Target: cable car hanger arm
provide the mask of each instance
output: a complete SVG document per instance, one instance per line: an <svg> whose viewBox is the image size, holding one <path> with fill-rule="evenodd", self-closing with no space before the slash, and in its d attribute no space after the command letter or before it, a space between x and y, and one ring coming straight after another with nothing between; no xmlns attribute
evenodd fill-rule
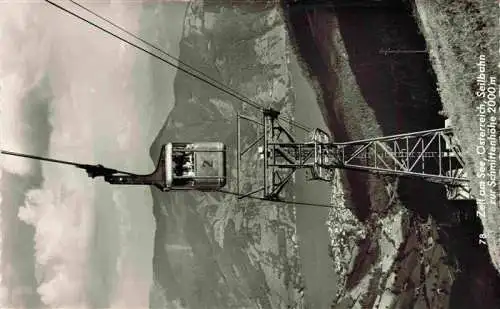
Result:
<svg viewBox="0 0 500 309"><path fill-rule="evenodd" d="M120 171L113 169L105 167L100 164L95 165L87 164L83 164L75 162L67 161L60 160L25 154L7 151L1 150L0 153L8 155L27 158L36 160L43 161L51 162L60 164L71 165L78 168L86 170L88 176L92 178L104 176L108 176L116 174L135 175L131 173Z"/></svg>

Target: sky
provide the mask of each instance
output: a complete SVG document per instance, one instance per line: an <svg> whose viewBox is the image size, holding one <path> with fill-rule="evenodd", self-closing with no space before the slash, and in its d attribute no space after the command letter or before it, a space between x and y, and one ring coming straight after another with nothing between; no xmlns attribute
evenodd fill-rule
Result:
<svg viewBox="0 0 500 309"><path fill-rule="evenodd" d="M176 71L167 67L158 69L158 63L143 53L40 1L1 0L0 6L0 149L92 164L99 163L112 168L147 174L155 168L149 156L149 147L166 119L174 101L172 87ZM152 213L152 199L149 187L114 187L101 180L90 180L82 170L71 167L0 155L0 308L148 308L149 291L152 280L152 257L155 225ZM167 31L160 26L167 24L172 13L182 17L185 6L168 7L166 1L144 5L139 1L103 1L83 2L88 7L134 33L139 33L150 42L161 45L167 52L177 53L182 19L176 18L177 24ZM56 1L87 16L68 1Z"/></svg>

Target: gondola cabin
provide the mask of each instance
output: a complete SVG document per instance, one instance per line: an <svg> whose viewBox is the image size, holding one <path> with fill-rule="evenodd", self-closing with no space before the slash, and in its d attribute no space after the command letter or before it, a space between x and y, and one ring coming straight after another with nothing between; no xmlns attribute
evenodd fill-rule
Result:
<svg viewBox="0 0 500 309"><path fill-rule="evenodd" d="M226 182L226 148L224 144L219 142L200 142L198 143L169 143L165 145L165 174L166 186L165 190L183 190L190 189L210 191L219 189L225 186Z"/></svg>
<svg viewBox="0 0 500 309"><path fill-rule="evenodd" d="M104 180L109 183L123 185L153 185L163 191L176 190L190 190L213 191L217 190L225 186L226 182L226 148L224 144L219 142L202 142L200 143L170 143L163 145L156 169L153 173L146 175L141 175L125 173L105 175Z"/></svg>

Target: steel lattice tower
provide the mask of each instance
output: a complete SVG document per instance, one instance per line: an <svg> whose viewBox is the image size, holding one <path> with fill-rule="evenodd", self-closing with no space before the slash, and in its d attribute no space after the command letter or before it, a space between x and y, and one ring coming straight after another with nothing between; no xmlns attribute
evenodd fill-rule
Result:
<svg viewBox="0 0 500 309"><path fill-rule="evenodd" d="M265 109L260 120L241 115L237 116L237 191L242 197L251 196L273 200L280 200L280 193L298 169L309 169L312 180L332 181L335 168L363 171L381 175L418 178L445 185L447 190L448 199L471 199L467 176L464 170L464 163L459 145L454 137L452 128L443 128L339 143L333 142L328 134L318 129L313 130L306 142L298 142L284 125L277 111ZM259 155L259 168L262 176L256 188L242 193L240 184L243 177L240 162L248 158L249 154ZM244 121L258 128L258 135L252 142L246 143L241 134L241 127Z"/></svg>

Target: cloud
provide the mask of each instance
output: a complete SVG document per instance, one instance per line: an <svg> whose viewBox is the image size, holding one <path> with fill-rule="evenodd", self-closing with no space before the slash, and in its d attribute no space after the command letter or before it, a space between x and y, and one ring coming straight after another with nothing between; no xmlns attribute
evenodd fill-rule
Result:
<svg viewBox="0 0 500 309"><path fill-rule="evenodd" d="M66 166L42 163L44 181L40 189L29 191L24 205L19 212L19 218L35 227L36 259L40 282L38 291L44 304L50 308L73 308L123 306L127 304L130 308L143 308L148 306L149 286L152 280L152 269L151 265L154 225L151 213L152 200L148 187L113 187L101 181L88 179L83 171ZM137 51L120 43L115 39L68 15L54 9L45 11L45 22L41 26L51 33L50 64L46 69L53 95L50 105L50 123L52 128L48 156L65 160L89 163L99 163L116 168L141 172L146 172L153 167L148 156L149 145L154 137L148 135L150 117L155 113L151 106L135 100L133 70L137 55ZM141 7L113 2L109 4L85 4L133 32L137 30ZM19 132L19 137L25 137L26 132Z"/></svg>
<svg viewBox="0 0 500 309"><path fill-rule="evenodd" d="M36 227L35 241L36 245L36 260L43 280L37 291L41 296L43 302L53 308L73 308L82 307L85 303L84 292L86 261L88 246L88 239L92 225L91 210L84 207L93 201L92 191L89 185L82 187L78 176L68 170L57 177L49 177L44 184L44 189L30 191L27 195L25 206L20 209L19 214L20 219ZM58 173L49 171L53 176ZM44 168L44 174L48 170Z"/></svg>
<svg viewBox="0 0 500 309"><path fill-rule="evenodd" d="M130 263L124 262L119 265L121 275L120 280L116 289L116 296L111 303L109 309L129 309L146 308L146 306L149 302L149 291L151 283L149 280L144 280L141 275L136 273L133 265L127 265Z"/></svg>
<svg viewBox="0 0 500 309"><path fill-rule="evenodd" d="M145 173L154 167L149 158L149 147L162 124L167 107L165 103L136 98L138 84L146 94L153 83L149 66L135 71L137 58L147 56L78 20L48 5L32 2L1 2L0 19L0 128L0 148L13 151L44 155L59 159L90 163L100 163L115 168ZM114 187L99 180L90 180L82 170L50 163L41 163L43 180L39 189L29 191L18 214L20 220L34 227L36 275L39 285L37 291L47 308L84 308L88 307L145 308L149 302L149 290L152 280L152 258L154 234L154 221L152 215L152 198L148 187ZM132 32L138 32L141 4L128 5L125 0L108 3L84 3ZM24 177L30 177L38 163L25 159L0 156L0 168ZM35 103L27 97L43 82L52 92ZM0 302L9 292L0 285ZM50 133L40 123L41 118L50 123ZM47 105L46 112L38 113L42 104ZM48 153L37 153L41 149L48 149ZM40 138L40 134L51 134L46 138ZM165 67L173 76L175 71Z"/></svg>
<svg viewBox="0 0 500 309"><path fill-rule="evenodd" d="M3 275L4 274L0 273L0 307L2 308L6 308L8 304L8 290L6 286L5 285ZM2 223L2 214L1 216L2 208L2 203L3 201L1 193L0 196L0 265L4 264L3 263L2 258L3 239L4 235L4 231ZM2 171L0 167L0 183L2 180Z"/></svg>
<svg viewBox="0 0 500 309"><path fill-rule="evenodd" d="M39 107L33 105L44 103L26 99L32 89L37 86L44 75L50 49L50 37L44 29L38 25L43 22L43 9L35 12L37 5L18 4L14 2L2 2L0 14L0 36L2 44L0 44L0 91L0 148L17 152L32 153L36 147L30 143L30 137L36 134L36 129L30 123L23 120L27 113ZM7 171L15 174L24 175L32 172L33 162L29 160L16 158L11 156L0 156L0 165Z"/></svg>
<svg viewBox="0 0 500 309"><path fill-rule="evenodd" d="M43 28L38 26L43 16L36 14L43 11L35 11L37 5L20 5L14 1L7 2L2 1L0 13L0 60L0 148L16 152L35 153L46 140L48 133L47 126L36 119L46 114L47 102L44 92L47 88L42 85L50 48L50 39ZM19 222L12 221L16 216L19 205L17 199L23 199L24 190L29 182L36 182L36 177L41 175L33 168L38 165L34 161L10 156L0 155L0 173L7 172L1 180L1 189L5 195L0 196L0 224L0 237L2 241L0 248L1 265L0 308L22 308L37 303L34 290L33 257L30 253L32 232ZM14 179L22 181L17 186L10 183ZM19 177L14 175L27 176L32 178ZM24 266L22 262L31 262Z"/></svg>

